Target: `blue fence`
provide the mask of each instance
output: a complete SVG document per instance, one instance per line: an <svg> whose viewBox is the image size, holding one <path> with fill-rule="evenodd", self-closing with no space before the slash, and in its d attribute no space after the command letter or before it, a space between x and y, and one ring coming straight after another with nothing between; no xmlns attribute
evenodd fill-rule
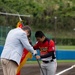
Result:
<svg viewBox="0 0 75 75"><path fill-rule="evenodd" d="M75 50L56 50L56 56L57 60L75 60ZM1 55L3 48L3 46L0 46L0 55ZM39 50L37 50L38 54L40 54ZM33 57L32 60L35 60L35 57Z"/></svg>
<svg viewBox="0 0 75 75"><path fill-rule="evenodd" d="M0 46L0 55L1 55L3 48L3 46Z"/></svg>
<svg viewBox="0 0 75 75"><path fill-rule="evenodd" d="M75 60L75 50L60 50L56 51L56 56L58 60Z"/></svg>

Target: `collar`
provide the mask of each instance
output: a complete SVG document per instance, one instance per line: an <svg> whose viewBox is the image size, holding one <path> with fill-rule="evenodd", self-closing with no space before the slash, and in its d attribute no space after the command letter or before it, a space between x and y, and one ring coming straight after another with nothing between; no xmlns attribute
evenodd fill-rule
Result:
<svg viewBox="0 0 75 75"><path fill-rule="evenodd" d="M49 41L49 37L48 39L47 36L43 42L44 43L47 41Z"/></svg>

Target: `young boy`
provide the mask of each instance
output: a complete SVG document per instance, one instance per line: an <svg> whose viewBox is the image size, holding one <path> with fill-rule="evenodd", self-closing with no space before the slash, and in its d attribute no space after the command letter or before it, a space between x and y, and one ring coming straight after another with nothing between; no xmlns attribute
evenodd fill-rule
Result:
<svg viewBox="0 0 75 75"><path fill-rule="evenodd" d="M55 75L57 66L56 58L55 53L55 44L53 40L47 38L42 31L36 31L35 35L37 42L34 46L34 49L37 49L35 50L39 49L40 51L40 56L37 57L42 60L41 67L43 71L43 74L41 70L41 75L44 75L42 74L47 75Z"/></svg>

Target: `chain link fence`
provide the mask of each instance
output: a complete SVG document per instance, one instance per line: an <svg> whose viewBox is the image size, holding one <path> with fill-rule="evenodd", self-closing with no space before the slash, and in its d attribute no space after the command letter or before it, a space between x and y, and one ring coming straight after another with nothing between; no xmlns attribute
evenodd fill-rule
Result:
<svg viewBox="0 0 75 75"><path fill-rule="evenodd" d="M75 38L71 36L73 38L56 38L55 40L55 37L48 33L47 34L45 33L47 37L56 41L57 45L75 45ZM0 26L0 46L4 46L5 40L7 35L9 31L10 30L14 27L11 26ZM32 31L32 34L31 39L33 44L35 44L36 43L35 32ZM65 33L64 32L64 34L65 34Z"/></svg>
<svg viewBox="0 0 75 75"><path fill-rule="evenodd" d="M5 42L5 37L6 39L7 34L9 31L10 30L13 28L10 26L0 26L0 45L3 46Z"/></svg>

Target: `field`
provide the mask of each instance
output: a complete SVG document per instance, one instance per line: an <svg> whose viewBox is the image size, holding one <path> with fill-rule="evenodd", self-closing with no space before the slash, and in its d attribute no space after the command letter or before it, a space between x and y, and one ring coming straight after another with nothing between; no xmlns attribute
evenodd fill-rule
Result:
<svg viewBox="0 0 75 75"><path fill-rule="evenodd" d="M64 62L60 61L59 60L57 68L56 75L75 75L75 68L73 68L67 71L66 70L67 68L68 70L73 64L74 66L75 61L67 62L69 61ZM37 60L36 62L30 61L28 61L25 66L21 69L21 75L40 75L40 69L38 63L37 65ZM0 75L3 75L2 69L0 65ZM63 73L64 70L66 71L64 72ZM62 74L59 74L60 73Z"/></svg>
<svg viewBox="0 0 75 75"><path fill-rule="evenodd" d="M60 49L65 50L75 50L75 46L58 46L57 44L56 49L59 49L62 50Z"/></svg>

